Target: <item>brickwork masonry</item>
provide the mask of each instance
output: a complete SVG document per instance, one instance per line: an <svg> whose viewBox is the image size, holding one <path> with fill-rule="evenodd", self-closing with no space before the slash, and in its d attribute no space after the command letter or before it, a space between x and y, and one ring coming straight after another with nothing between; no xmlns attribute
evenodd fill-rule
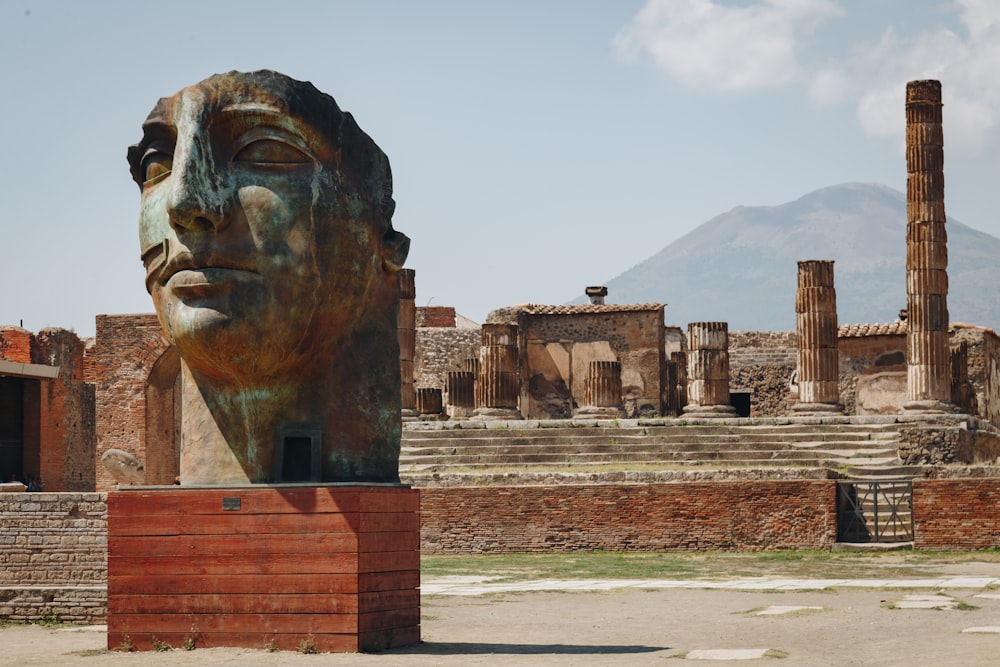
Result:
<svg viewBox="0 0 1000 667"><path fill-rule="evenodd" d="M798 479L794 480L750 480L631 484L564 484L540 486L421 488L421 549L423 553L571 552L577 550L629 550L633 551L827 549L836 541L835 480ZM59 619L66 622L102 622L106 616L107 546L106 493L21 494L0 494L0 620ZM957 479L925 479L914 482L915 548L933 550L960 550L1000 547L1000 478L965 478Z"/></svg>

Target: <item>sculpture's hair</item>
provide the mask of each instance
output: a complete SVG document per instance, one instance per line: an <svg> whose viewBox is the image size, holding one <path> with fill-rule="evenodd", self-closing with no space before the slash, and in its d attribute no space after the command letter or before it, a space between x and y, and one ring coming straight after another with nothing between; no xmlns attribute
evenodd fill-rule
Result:
<svg viewBox="0 0 1000 667"><path fill-rule="evenodd" d="M214 75L191 87L203 90L210 97L223 92L232 99L252 98L256 91L264 91L288 113L301 119L324 135L332 147L340 148L339 182L346 196L372 203L380 236L392 236L392 218L395 206L392 194L392 175L388 157L357 124L351 114L341 110L334 98L320 91L311 83L296 80L268 69L249 73L231 72ZM149 132L149 126L163 124L173 98L163 98L157 103L144 124L144 140L128 148L128 159L133 180L142 188L141 160L146 147L153 138Z"/></svg>

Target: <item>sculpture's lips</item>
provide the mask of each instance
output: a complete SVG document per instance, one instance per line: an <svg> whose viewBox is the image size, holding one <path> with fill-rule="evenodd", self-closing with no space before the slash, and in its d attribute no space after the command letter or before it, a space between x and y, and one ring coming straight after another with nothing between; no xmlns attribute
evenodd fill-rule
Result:
<svg viewBox="0 0 1000 667"><path fill-rule="evenodd" d="M239 273L247 274L251 272L240 269L214 267L208 268L182 270L175 273L166 281L172 289L189 289L218 286L227 284L238 278Z"/></svg>
<svg viewBox="0 0 1000 667"><path fill-rule="evenodd" d="M257 274L256 270L250 263L231 260L198 261L190 255L184 254L169 260L160 275L159 282L175 290L199 291L229 285L235 280L239 280L242 274Z"/></svg>

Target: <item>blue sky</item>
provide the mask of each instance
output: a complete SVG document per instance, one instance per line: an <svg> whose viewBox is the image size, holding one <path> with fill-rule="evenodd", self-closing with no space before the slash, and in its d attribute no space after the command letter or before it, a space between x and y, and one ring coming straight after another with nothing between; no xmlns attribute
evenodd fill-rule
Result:
<svg viewBox="0 0 1000 667"><path fill-rule="evenodd" d="M313 83L348 109L389 156L395 177L396 227L413 238L408 266L416 270L417 305L451 305L478 322L492 309L519 303L562 303L618 275L711 218L738 205L778 205L837 182L864 181L905 189L903 90L907 80L932 77L943 80L948 215L1000 237L1000 217L993 197L1000 174L1000 3L984 0L787 0L511 1L221 2L174 0L169 4L0 0L0 181L0 323L65 327L92 336L96 313L152 312L139 259L137 232L138 191L129 177L124 153L155 101L218 71L270 68Z"/></svg>

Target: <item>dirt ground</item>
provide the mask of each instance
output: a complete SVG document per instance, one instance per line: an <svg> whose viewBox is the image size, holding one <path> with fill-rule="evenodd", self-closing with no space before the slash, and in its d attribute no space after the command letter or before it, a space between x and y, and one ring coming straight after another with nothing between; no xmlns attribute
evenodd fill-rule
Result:
<svg viewBox="0 0 1000 667"><path fill-rule="evenodd" d="M1000 634L969 634L961 631L969 627L1000 626L1000 599L976 596L997 594L985 589L950 589L943 592L961 602L959 609L945 610L892 608L909 594L938 594L937 590L842 588L828 591L786 592L680 589L557 593L547 592L461 597L425 596L422 605L422 644L379 654L305 654L238 649L201 649L139 654L105 653L105 636L102 632L17 625L0 629L0 663L5 665L70 667L115 665L158 666L272 665L449 666L487 665L618 666L670 664L698 649L770 649L768 656L751 662L841 666L862 665L897 666L928 665L971 666L995 664L1000 654ZM776 604L822 608L762 617L753 613ZM692 660L696 664L724 664L713 660Z"/></svg>

